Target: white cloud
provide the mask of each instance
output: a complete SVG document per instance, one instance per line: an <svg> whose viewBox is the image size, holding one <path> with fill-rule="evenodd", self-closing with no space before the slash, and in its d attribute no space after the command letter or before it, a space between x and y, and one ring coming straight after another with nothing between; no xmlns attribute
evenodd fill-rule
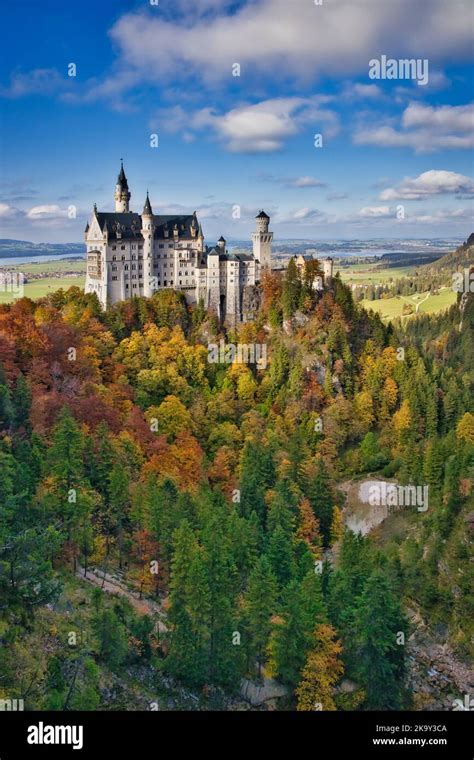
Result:
<svg viewBox="0 0 474 760"><path fill-rule="evenodd" d="M387 218L393 216L389 206L377 206L375 207L365 207L360 210L359 213L360 216L366 218Z"/></svg>
<svg viewBox="0 0 474 760"><path fill-rule="evenodd" d="M397 48L399 56L422 55L434 61L448 58L455 53L459 59L470 55L471 29L466 21L470 12L470 0L452 0L447 13L445 0L425 0L421 5L405 0L389 3L378 0L340 0L317 6L309 0L250 0L238 9L225 1L219 14L217 2L200 3L213 7L214 15L195 20L195 13L167 18L155 13L133 12L122 16L111 30L112 39L120 51L122 65L141 70L148 78L153 75L158 82L167 73L197 76L209 80L229 78L232 64L238 62L251 87L260 75L281 80L284 75L310 80L323 74L366 73L369 59L381 51Z"/></svg>
<svg viewBox="0 0 474 760"><path fill-rule="evenodd" d="M68 209L62 209L58 204L45 204L43 205L38 205L31 208L26 212L26 218L32 223L40 224L43 226L56 226L64 224L65 220L68 220Z"/></svg>
<svg viewBox="0 0 474 760"><path fill-rule="evenodd" d="M474 184L473 180L466 176L458 173L444 170L431 170L425 172L414 178L407 177L398 186L384 189L380 194L379 198L383 201L400 200L420 200L437 195L446 194L453 194L457 196L469 196L474 194Z"/></svg>
<svg viewBox="0 0 474 760"><path fill-rule="evenodd" d="M301 188L307 188L322 187L327 186L323 182L313 177L309 176L303 176L293 179L289 179L287 183L290 187Z"/></svg>
<svg viewBox="0 0 474 760"><path fill-rule="evenodd" d="M411 147L418 153L427 153L442 149L466 149L474 147L474 103L458 106L444 106L434 107L417 103L410 103L403 113L400 130L390 125L382 125L374 128L370 126L357 129L354 138L354 143L360 145L374 145L382 147Z"/></svg>
<svg viewBox="0 0 474 760"><path fill-rule="evenodd" d="M277 215L275 219L275 224L280 224L299 223L303 226L327 223L328 219L327 215L322 211L308 207L304 207L291 211L286 214Z"/></svg>
<svg viewBox="0 0 474 760"><path fill-rule="evenodd" d="M19 214L18 210L10 205L6 203L0 203L0 218L5 219L16 216Z"/></svg>
<svg viewBox="0 0 474 760"><path fill-rule="evenodd" d="M71 80L67 78L66 74L62 76L57 69L49 68L39 68L23 73L20 71L14 71L11 76L9 85L4 87L0 87L0 96L11 98L17 98L32 95L37 95L50 96L66 90L70 85Z"/></svg>
<svg viewBox="0 0 474 760"><path fill-rule="evenodd" d="M232 109L225 113L220 113L209 107L188 114L181 106L157 111L151 122L152 129L158 126L170 131L184 131L188 136L194 131L210 131L231 152L255 153L276 151L282 148L286 140L300 133L303 128L309 126L315 132L321 132L325 138L331 138L339 132L339 122L336 114L322 105L331 99L326 96L314 96L310 98L291 97L270 99L254 104L245 104Z"/></svg>
<svg viewBox="0 0 474 760"><path fill-rule="evenodd" d="M378 85L374 84L353 83L349 83L342 89L342 96L348 100L361 98L366 99L378 99L384 96L381 89Z"/></svg>

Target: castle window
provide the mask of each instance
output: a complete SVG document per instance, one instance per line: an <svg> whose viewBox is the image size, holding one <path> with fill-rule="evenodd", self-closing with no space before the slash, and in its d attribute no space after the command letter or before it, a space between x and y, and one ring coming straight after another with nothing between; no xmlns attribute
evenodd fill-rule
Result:
<svg viewBox="0 0 474 760"><path fill-rule="evenodd" d="M112 250L116 250L117 246L115 245L113 245L112 248Z"/></svg>
<svg viewBox="0 0 474 760"><path fill-rule="evenodd" d="M135 270L136 269L136 265L134 264L132 264L131 267L132 270Z"/></svg>
<svg viewBox="0 0 474 760"><path fill-rule="evenodd" d="M112 280L115 281L117 281L118 277L117 279L117 276L112 276Z"/></svg>
<svg viewBox="0 0 474 760"><path fill-rule="evenodd" d="M168 244L168 248L173 248L173 244Z"/></svg>
<svg viewBox="0 0 474 760"><path fill-rule="evenodd" d="M182 280L179 280L179 284L182 285Z"/></svg>
<svg viewBox="0 0 474 760"><path fill-rule="evenodd" d="M125 288L128 289L129 288L129 284L127 283L126 282Z"/></svg>
<svg viewBox="0 0 474 760"><path fill-rule="evenodd" d="M139 244L138 247L139 250L143 249L143 245L141 244Z"/></svg>
<svg viewBox="0 0 474 760"><path fill-rule="evenodd" d="M132 260L136 260L136 255L134 254L132 254Z"/></svg>
<svg viewBox="0 0 474 760"><path fill-rule="evenodd" d="M164 248L164 244L159 244L159 248L162 249Z"/></svg>
<svg viewBox="0 0 474 760"><path fill-rule="evenodd" d="M124 269L127 270L129 269L129 265L127 264L125 264Z"/></svg>
<svg viewBox="0 0 474 760"><path fill-rule="evenodd" d="M136 245L134 245L132 244L131 248L134 249L136 249Z"/></svg>
<svg viewBox="0 0 474 760"><path fill-rule="evenodd" d="M117 266L112 266L112 271L117 271Z"/></svg>
<svg viewBox="0 0 474 760"><path fill-rule="evenodd" d="M131 277L132 279L136 279L136 274L132 274Z"/></svg>
<svg viewBox="0 0 474 760"><path fill-rule="evenodd" d="M173 285L173 280L170 280L170 285Z"/></svg>
<svg viewBox="0 0 474 760"><path fill-rule="evenodd" d="M138 267L140 271L143 267L143 265L141 264L139 264L139 267Z"/></svg>
<svg viewBox="0 0 474 760"><path fill-rule="evenodd" d="M125 245L122 245L121 248L121 250L125 250Z"/></svg>
<svg viewBox="0 0 474 760"><path fill-rule="evenodd" d="M135 288L138 286L135 284L134 283L132 287Z"/></svg>
<svg viewBox="0 0 474 760"><path fill-rule="evenodd" d="M168 285L167 284L167 282L165 279L164 281L164 286Z"/></svg>

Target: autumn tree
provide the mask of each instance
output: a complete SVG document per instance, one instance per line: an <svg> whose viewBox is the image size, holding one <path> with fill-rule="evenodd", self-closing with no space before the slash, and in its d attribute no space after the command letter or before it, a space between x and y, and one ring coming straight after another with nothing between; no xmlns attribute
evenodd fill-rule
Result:
<svg viewBox="0 0 474 760"><path fill-rule="evenodd" d="M301 675L301 680L295 691L297 698L297 711L325 710L336 710L333 694L334 687L342 676L344 669L341 659L342 649L341 643L336 637L336 631L328 624L319 624L314 631L314 647L309 651L306 662Z"/></svg>

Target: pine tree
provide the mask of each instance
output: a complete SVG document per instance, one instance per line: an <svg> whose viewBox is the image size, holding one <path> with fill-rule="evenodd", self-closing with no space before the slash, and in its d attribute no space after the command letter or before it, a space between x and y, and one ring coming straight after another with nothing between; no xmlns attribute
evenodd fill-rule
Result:
<svg viewBox="0 0 474 760"><path fill-rule="evenodd" d="M322 538L325 547L329 546L333 516L333 497L326 468L322 459L320 459L317 464L314 474L310 473L305 475L305 491L306 495L309 499L315 514L319 521Z"/></svg>
<svg viewBox="0 0 474 760"><path fill-rule="evenodd" d="M250 637L250 641L247 650L250 658L256 658L258 676L261 677L261 670L271 631L271 617L275 609L277 590L276 580L272 572L270 564L265 556L261 556L249 576L248 589L244 599L244 612L246 623L246 627Z"/></svg>
<svg viewBox="0 0 474 760"><path fill-rule="evenodd" d="M288 264L284 280L282 298L283 312L286 319L292 316L298 307L301 293L301 280L297 266L294 257L292 257Z"/></svg>
<svg viewBox="0 0 474 760"><path fill-rule="evenodd" d="M357 602L353 631L356 654L352 664L354 671L366 694L366 704L369 709L384 709L391 710L402 709L405 704L406 692L404 683L405 675L405 638L407 634L407 626L398 601L383 571L376 569L369 578Z"/></svg>

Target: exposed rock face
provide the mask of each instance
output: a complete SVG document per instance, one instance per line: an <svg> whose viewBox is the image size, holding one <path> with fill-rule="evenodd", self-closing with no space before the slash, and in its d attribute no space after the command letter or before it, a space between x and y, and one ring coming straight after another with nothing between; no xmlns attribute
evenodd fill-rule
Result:
<svg viewBox="0 0 474 760"><path fill-rule="evenodd" d="M414 709L426 711L464 709L458 705L462 705L474 695L474 674L471 668L457 658L449 644L441 641L439 636L435 637L428 631L424 622L416 611L408 610L411 624L417 628L407 644L408 664L409 671L408 678L408 684L413 692Z"/></svg>
<svg viewBox="0 0 474 760"><path fill-rule="evenodd" d="M253 706L259 706L265 704L268 706L275 706L275 700L286 696L290 693L288 687L270 678L264 678L262 685L244 678L241 683L241 696Z"/></svg>
<svg viewBox="0 0 474 760"><path fill-rule="evenodd" d="M243 320L245 321L249 321L254 319L261 306L261 291L259 286L255 285L246 285L243 290L242 308Z"/></svg>

